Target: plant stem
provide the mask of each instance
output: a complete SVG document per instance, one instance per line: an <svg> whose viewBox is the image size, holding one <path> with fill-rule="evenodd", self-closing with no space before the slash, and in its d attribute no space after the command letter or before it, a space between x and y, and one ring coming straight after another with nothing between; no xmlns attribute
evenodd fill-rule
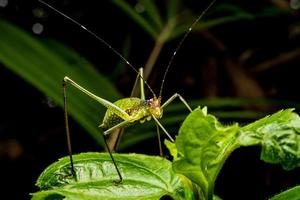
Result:
<svg viewBox="0 0 300 200"><path fill-rule="evenodd" d="M147 80L154 66L161 51L165 43L164 41L159 41L159 39L157 39L154 46L148 59L145 65L144 70L144 78Z"/></svg>
<svg viewBox="0 0 300 200"><path fill-rule="evenodd" d="M169 20L169 21L162 30L158 36L155 41L155 44L148 58L144 67L144 79L147 80L152 71L154 66L163 47L166 42L169 38L171 34L175 24L173 20ZM137 88L134 89L136 90L132 93L136 96L140 95L139 94L139 92Z"/></svg>

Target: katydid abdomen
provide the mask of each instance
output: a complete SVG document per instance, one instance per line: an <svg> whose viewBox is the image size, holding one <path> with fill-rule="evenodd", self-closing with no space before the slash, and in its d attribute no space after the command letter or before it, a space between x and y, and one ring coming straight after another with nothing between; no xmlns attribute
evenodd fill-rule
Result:
<svg viewBox="0 0 300 200"><path fill-rule="evenodd" d="M117 106L126 112L132 119L129 123L124 126L129 126L137 122L143 122L146 120L150 120L151 118L151 113L149 112L147 100L143 100L139 98L133 97L129 97L131 98L124 98L117 101L113 103L113 104ZM98 126L106 130L110 128L111 128L124 121L124 119L123 119L116 114L113 109L109 108L108 108L103 119L102 125Z"/></svg>

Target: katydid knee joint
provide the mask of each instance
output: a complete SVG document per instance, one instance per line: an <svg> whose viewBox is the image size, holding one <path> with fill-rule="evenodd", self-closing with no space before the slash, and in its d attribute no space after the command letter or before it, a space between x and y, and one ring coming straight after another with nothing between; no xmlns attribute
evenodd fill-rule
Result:
<svg viewBox="0 0 300 200"><path fill-rule="evenodd" d="M65 83L70 81L70 78L67 76L66 75L63 79L63 83L64 81Z"/></svg>

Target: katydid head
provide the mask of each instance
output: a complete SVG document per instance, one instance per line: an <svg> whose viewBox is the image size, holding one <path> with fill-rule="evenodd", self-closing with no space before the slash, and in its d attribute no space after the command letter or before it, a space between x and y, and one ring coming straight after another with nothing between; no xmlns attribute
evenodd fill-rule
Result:
<svg viewBox="0 0 300 200"><path fill-rule="evenodd" d="M155 95L154 97L148 100L147 101L147 102L149 106L149 111L155 118L160 119L162 117L163 111L161 107L161 97L158 97L158 99Z"/></svg>

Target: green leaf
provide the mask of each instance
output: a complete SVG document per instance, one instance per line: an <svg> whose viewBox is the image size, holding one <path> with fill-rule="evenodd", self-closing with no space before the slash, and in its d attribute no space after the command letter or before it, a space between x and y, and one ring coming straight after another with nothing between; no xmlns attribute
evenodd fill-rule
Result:
<svg viewBox="0 0 300 200"><path fill-rule="evenodd" d="M118 178L115 168L108 154L104 153L82 153L73 157L77 180L76 182L70 172L70 164L68 156L63 158L49 166L39 177L36 185L42 190L33 194L33 200L47 199L92 199L96 200L105 199L158 199L163 196L168 195L175 199L195 199L192 192L193 187L190 181L183 176L177 175L173 172L171 162L161 157L155 156L150 156L135 154L114 154L115 159L123 178L122 183L116 185L113 181Z"/></svg>
<svg viewBox="0 0 300 200"><path fill-rule="evenodd" d="M207 199L213 199L213 193L214 183L219 172L225 160L237 145L236 143L236 139L238 135L238 125L234 124L230 126L224 126L220 124L214 116L206 114L206 109L197 108L186 118L179 131L179 134L176 138L175 142L178 153L178 158L173 161L173 168L176 172L184 175L200 186L202 194L202 198Z"/></svg>
<svg viewBox="0 0 300 200"><path fill-rule="evenodd" d="M110 82L103 76L96 71L90 63L83 59L74 51L56 42L47 40L38 40L28 33L3 20L0 20L0 62L8 69L12 71L43 93L57 104L63 106L62 89L62 80L64 76L68 76L89 90L103 98L113 101L121 97L120 95ZM99 130L97 126L99 122L99 114L104 114L105 108L79 92L70 86L68 89L68 104L69 112L75 120L89 132L95 140L102 144L102 137L99 137ZM63 119L63 113L61 117Z"/></svg>
<svg viewBox="0 0 300 200"><path fill-rule="evenodd" d="M176 160L178 156L178 153L175 143L172 142L168 140L165 140L164 143L169 150L171 155L173 158L174 159Z"/></svg>
<svg viewBox="0 0 300 200"><path fill-rule="evenodd" d="M175 172L183 174L189 178L201 188L202 195L204 199L213 199L213 190L216 178L225 161L234 150L242 146L262 145L261 159L267 162L274 163L279 163L286 169L292 169L300 165L300 133L300 117L291 109L283 110L241 128L236 124L228 126L221 125L214 116L207 114L207 108L201 109L197 108L186 119L180 129L179 134L175 141L176 148L171 142L166 144L171 153L174 157L173 168Z"/></svg>
<svg viewBox="0 0 300 200"><path fill-rule="evenodd" d="M281 193L274 196L275 197L270 198L270 200L300 200L300 186L296 186L296 187L289 189Z"/></svg>
<svg viewBox="0 0 300 200"><path fill-rule="evenodd" d="M244 146L255 145L262 145L261 159L269 163L277 164L281 164L284 169L290 170L296 167L300 166L300 119L299 114L293 113L293 109L286 109L288 110L283 110L259 120L244 127L240 130L243 132L240 136L239 140L240 144Z"/></svg>

